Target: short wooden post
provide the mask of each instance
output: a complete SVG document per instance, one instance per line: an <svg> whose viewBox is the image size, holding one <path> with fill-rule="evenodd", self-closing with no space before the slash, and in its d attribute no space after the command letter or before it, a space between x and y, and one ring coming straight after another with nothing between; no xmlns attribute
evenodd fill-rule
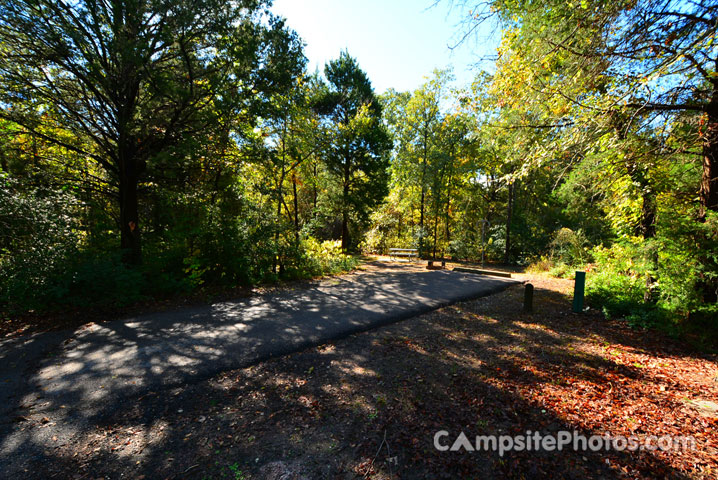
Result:
<svg viewBox="0 0 718 480"><path fill-rule="evenodd" d="M527 313L533 313L533 296L534 288L532 284L528 283L525 285L524 298L523 311Z"/></svg>
<svg viewBox="0 0 718 480"><path fill-rule="evenodd" d="M430 260L428 262L428 267L433 267L433 262L434 261Z"/></svg>
<svg viewBox="0 0 718 480"><path fill-rule="evenodd" d="M575 283L573 303L573 312L578 313L583 313L584 302L585 286L586 272L582 271L575 271Z"/></svg>

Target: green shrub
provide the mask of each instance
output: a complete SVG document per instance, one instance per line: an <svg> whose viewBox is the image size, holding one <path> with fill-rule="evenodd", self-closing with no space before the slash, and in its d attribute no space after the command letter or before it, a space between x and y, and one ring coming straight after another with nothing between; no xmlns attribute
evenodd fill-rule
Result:
<svg viewBox="0 0 718 480"><path fill-rule="evenodd" d="M306 256L304 267L309 275L313 276L339 273L350 270L356 267L358 263L357 259L353 256L342 254L341 241L326 241L320 242L311 236L302 240L301 246Z"/></svg>
<svg viewBox="0 0 718 480"><path fill-rule="evenodd" d="M591 272L587 275L586 294L587 301L591 306L602 309L606 317L610 318L627 316L644 309L645 281L637 276L613 270L607 267L602 271Z"/></svg>
<svg viewBox="0 0 718 480"><path fill-rule="evenodd" d="M548 272L556 266L555 262L549 258L542 255L539 259L531 262L525 270L529 273L543 273Z"/></svg>
<svg viewBox="0 0 718 480"><path fill-rule="evenodd" d="M217 213L209 216L201 226L199 233L195 236L192 247L183 260L185 275L192 286L197 287L205 284L222 285L248 285L254 283L258 277L262 277L266 268L261 262L269 254L257 252L264 245L260 242L250 243L250 231L241 219L234 218ZM257 269L253 264L253 260L260 265ZM271 251L269 255L275 253Z"/></svg>
<svg viewBox="0 0 718 480"><path fill-rule="evenodd" d="M646 278L647 268L642 251L641 240L637 238L631 238L615 244L608 248L602 247L595 247L592 253L596 263L587 275L586 296L588 303L596 308L602 309L607 318L622 317L643 318L643 312L650 311L652 307L643 303L646 291Z"/></svg>
<svg viewBox="0 0 718 480"><path fill-rule="evenodd" d="M703 303L701 283L712 284L713 289L718 288L718 215L708 211L705 223L696 222L693 218L679 217L662 219L662 234L657 241L656 247L658 260L657 272L662 304L670 310L679 313L714 311L718 314L718 305L707 305Z"/></svg>
<svg viewBox="0 0 718 480"><path fill-rule="evenodd" d="M11 311L41 309L63 297L66 292L60 279L67 276L67 266L77 253L78 238L76 216L72 214L81 207L72 197L60 191L40 191L22 192L6 177L0 177L0 305Z"/></svg>
<svg viewBox="0 0 718 480"><path fill-rule="evenodd" d="M549 271L549 275L559 278L574 278L576 267L564 263L560 263L553 266Z"/></svg>
<svg viewBox="0 0 718 480"><path fill-rule="evenodd" d="M622 318L631 326L641 328L656 327L672 335L687 338L697 347L707 350L715 350L718 345L718 305L703 303L698 285L702 278L714 278L710 259L715 257L718 246L713 243L718 237L711 234L715 226L715 216L710 215L706 223L697 225L694 219L672 219L670 224L665 224L660 236L647 241L637 237L625 238L608 248L598 247L593 249L595 264L587 276L586 294L587 302L593 307L601 309L608 318ZM645 302L650 284L652 301ZM697 244L706 248L696 248Z"/></svg>
<svg viewBox="0 0 718 480"><path fill-rule="evenodd" d="M143 257L142 271L145 279L145 288L143 295L153 297L165 297L188 293L196 287L185 273L185 251L178 245L168 245L164 244L156 245L149 244L145 249Z"/></svg>
<svg viewBox="0 0 718 480"><path fill-rule="evenodd" d="M449 244L449 254L452 258L460 260L481 259L481 246L476 244L465 232L461 232L458 237L452 240Z"/></svg>
<svg viewBox="0 0 718 480"><path fill-rule="evenodd" d="M536 260L530 263L526 269L527 272L532 273L547 273L551 276L559 278L574 278L575 271L581 268L561 262L556 262L545 256L543 256Z"/></svg>
<svg viewBox="0 0 718 480"><path fill-rule="evenodd" d="M591 257L588 240L582 230L574 231L568 228L562 228L555 232L552 240L549 244L550 248L550 253L549 257L552 261L569 265L582 265L590 261Z"/></svg>
<svg viewBox="0 0 718 480"><path fill-rule="evenodd" d="M122 262L120 254L108 254L104 252L100 254L83 253L72 261L70 269L63 275L58 278L56 285L65 293L62 297L53 299L56 304L80 307L97 306L105 307L110 306L124 306L135 302L143 298L142 292L146 289L145 277L140 269L129 267Z"/></svg>

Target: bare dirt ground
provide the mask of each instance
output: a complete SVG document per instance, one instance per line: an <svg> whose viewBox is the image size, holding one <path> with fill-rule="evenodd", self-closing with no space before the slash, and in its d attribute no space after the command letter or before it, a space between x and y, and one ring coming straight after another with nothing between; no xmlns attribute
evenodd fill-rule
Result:
<svg viewBox="0 0 718 480"><path fill-rule="evenodd" d="M605 320L593 311L580 315L570 314L571 281L519 274L513 277L531 281L535 287L535 314L522 313L523 288L517 285L497 295L462 303L388 326L180 388L154 392L127 403L126 408L101 422L72 444L57 444L28 465L27 478L311 479L532 478L718 478L718 421L715 412L700 407L702 401L718 399L718 364L715 357L702 356L657 333L631 330L619 322ZM462 430L471 439L477 435L518 435L528 431L546 433L575 429L585 435L694 436L695 450L620 452L508 452L502 457L494 452L438 452L434 447L434 434L441 429L451 433L443 443L451 443ZM18 419L16 429L37 429L47 425Z"/></svg>

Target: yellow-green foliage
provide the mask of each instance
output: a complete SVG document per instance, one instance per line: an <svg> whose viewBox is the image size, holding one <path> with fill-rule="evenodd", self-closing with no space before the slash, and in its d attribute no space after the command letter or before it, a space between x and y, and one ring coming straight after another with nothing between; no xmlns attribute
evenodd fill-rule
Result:
<svg viewBox="0 0 718 480"><path fill-rule="evenodd" d="M355 257L348 255L342 253L341 240L331 240L320 242L315 238L309 237L302 240L302 248L306 254L308 273L315 275L338 273L355 268L358 262Z"/></svg>

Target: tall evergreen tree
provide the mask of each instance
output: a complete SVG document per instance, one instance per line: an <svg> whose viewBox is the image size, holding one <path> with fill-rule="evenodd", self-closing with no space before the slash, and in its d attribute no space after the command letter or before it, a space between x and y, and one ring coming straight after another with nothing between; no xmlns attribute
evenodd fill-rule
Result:
<svg viewBox="0 0 718 480"><path fill-rule="evenodd" d="M392 146L390 136L382 121L381 106L365 73L359 67L355 59L346 52L342 52L339 58L328 63L325 68L325 75L328 83L322 96L318 101L318 109L327 119L331 140L326 152L325 159L328 169L338 181L341 187L341 232L343 250L347 251L353 246L350 236L350 220L367 220L371 209L380 203L387 193L388 173L388 155Z"/></svg>

